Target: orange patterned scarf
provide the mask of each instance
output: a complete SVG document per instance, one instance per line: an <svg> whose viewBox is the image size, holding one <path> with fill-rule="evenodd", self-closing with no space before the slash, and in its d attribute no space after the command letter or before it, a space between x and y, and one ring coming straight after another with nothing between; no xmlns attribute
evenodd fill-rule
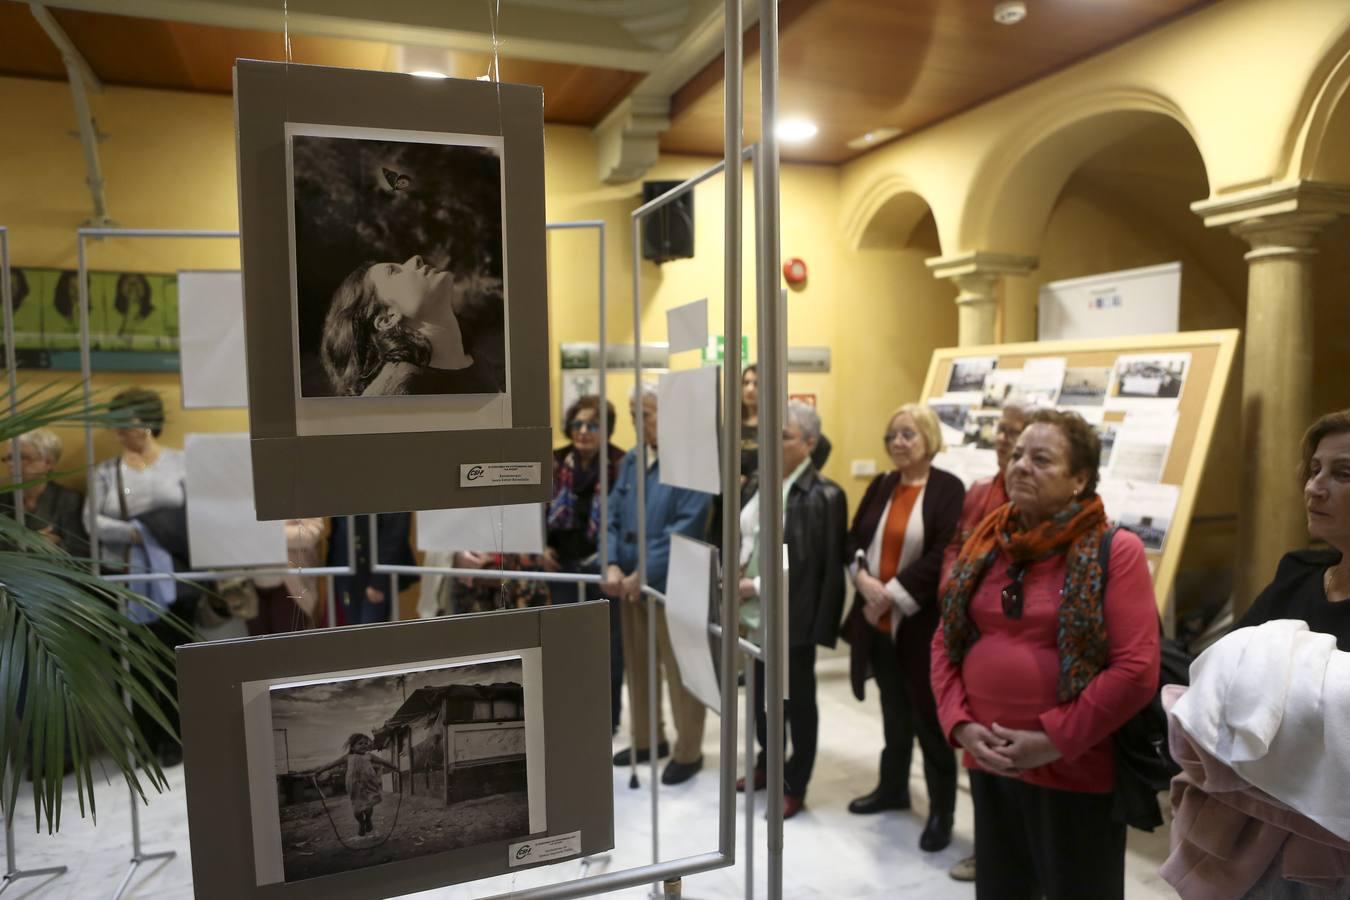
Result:
<svg viewBox="0 0 1350 900"><path fill-rule="evenodd" d="M1101 499L1095 495L1088 499L1074 502L1051 519L1027 531L1011 502L987 515L961 549L941 598L944 650L957 666L980 635L968 612L971 598L1001 550L1017 565L1027 566L1061 552L1067 555L1066 577L1058 618L1057 641L1060 664L1058 694L1061 703L1075 697L1106 664L1109 650L1103 607L1104 576L1099 558L1101 540L1109 526Z"/></svg>

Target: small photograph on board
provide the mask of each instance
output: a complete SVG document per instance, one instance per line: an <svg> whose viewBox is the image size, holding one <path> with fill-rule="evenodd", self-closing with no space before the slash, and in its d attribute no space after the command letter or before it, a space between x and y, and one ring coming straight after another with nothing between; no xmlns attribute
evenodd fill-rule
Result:
<svg viewBox="0 0 1350 900"><path fill-rule="evenodd" d="M928 405L938 417L945 444L956 446L964 443L964 431L967 418L970 413L970 406L959 404L934 402Z"/></svg>
<svg viewBox="0 0 1350 900"><path fill-rule="evenodd" d="M1094 425L1101 444L1101 451L1099 467L1103 470L1108 469L1121 423L1112 421L1103 421Z"/></svg>
<svg viewBox="0 0 1350 900"><path fill-rule="evenodd" d="M505 327L508 298L503 276L502 138L286 123L290 176L298 389L302 398L410 395L493 395L505 393L507 362Z"/></svg>
<svg viewBox="0 0 1350 900"><path fill-rule="evenodd" d="M1170 521L1168 517L1161 515L1142 514L1131 510L1121 516L1118 523L1121 527L1134 533L1140 538L1147 550L1161 551L1165 540Z"/></svg>
<svg viewBox="0 0 1350 900"><path fill-rule="evenodd" d="M284 881L291 882L482 844L522 838L531 832L529 792L543 787L528 783L525 686L520 656L427 669L271 687L270 692L272 739Z"/></svg>
<svg viewBox="0 0 1350 900"><path fill-rule="evenodd" d="M1172 354L1127 355L1118 358L1114 370L1108 395L1107 407L1132 408L1140 402L1167 402L1175 406L1181 394L1190 360L1190 353L1170 353Z"/></svg>
<svg viewBox="0 0 1350 900"><path fill-rule="evenodd" d="M982 397L986 378L998 365L997 357L970 357L953 360L951 370L946 388L946 395L973 395L973 401L977 401Z"/></svg>
<svg viewBox="0 0 1350 900"><path fill-rule="evenodd" d="M1027 360L1021 370L1021 376L1008 398L1007 402L1028 408L1054 407L1061 389L1067 361L1061 357L1047 357Z"/></svg>
<svg viewBox="0 0 1350 900"><path fill-rule="evenodd" d="M1001 417L1001 413L997 411L974 411L967 417L964 427L964 438L963 443L978 450L993 450L995 446L997 427Z"/></svg>
<svg viewBox="0 0 1350 900"><path fill-rule="evenodd" d="M1018 369L995 369L988 373L984 382L981 406L986 409L1001 409L1016 389L1022 377L1022 372Z"/></svg>
<svg viewBox="0 0 1350 900"><path fill-rule="evenodd" d="M1112 371L1111 367L1076 367L1066 368L1058 402L1061 407L1100 407L1104 403L1110 382Z"/></svg>

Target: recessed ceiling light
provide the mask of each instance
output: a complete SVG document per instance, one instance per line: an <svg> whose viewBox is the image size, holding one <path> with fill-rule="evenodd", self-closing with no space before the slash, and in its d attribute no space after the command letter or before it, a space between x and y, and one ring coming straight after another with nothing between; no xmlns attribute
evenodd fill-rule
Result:
<svg viewBox="0 0 1350 900"><path fill-rule="evenodd" d="M881 127L870 131L847 142L846 146L851 149L860 150L875 146L902 133L902 129L889 127Z"/></svg>
<svg viewBox="0 0 1350 900"><path fill-rule="evenodd" d="M1017 24L1025 19L1027 15L1026 4L1020 0L1004 0L995 6L993 16L995 21L1000 24L1007 25Z"/></svg>
<svg viewBox="0 0 1350 900"><path fill-rule="evenodd" d="M433 70L417 70L410 73L412 75L416 77L439 79L449 78L447 77L449 76L442 72Z"/></svg>
<svg viewBox="0 0 1350 900"><path fill-rule="evenodd" d="M817 134L818 128L813 122L803 119L788 119L778 122L775 128L775 134L782 141L789 143L800 143L808 141Z"/></svg>

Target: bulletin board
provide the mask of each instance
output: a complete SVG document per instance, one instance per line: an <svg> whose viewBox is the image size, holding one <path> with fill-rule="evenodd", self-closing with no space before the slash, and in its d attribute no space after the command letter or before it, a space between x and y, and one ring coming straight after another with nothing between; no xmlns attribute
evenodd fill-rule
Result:
<svg viewBox="0 0 1350 900"><path fill-rule="evenodd" d="M932 356L921 398L938 411L950 449L934 465L947 464L966 477L992 469L992 426L1005 402L1073 410L1092 422L1104 439L1100 491L1112 519L1144 539L1160 613L1170 619L1169 599L1239 337L1236 329L1103 339L992 345L939 349ZM1059 371L1059 390L1051 390Z"/></svg>

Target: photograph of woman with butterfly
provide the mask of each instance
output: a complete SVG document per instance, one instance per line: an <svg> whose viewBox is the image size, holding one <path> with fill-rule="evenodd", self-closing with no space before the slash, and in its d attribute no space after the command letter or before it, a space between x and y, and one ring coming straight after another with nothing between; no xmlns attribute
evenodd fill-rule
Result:
<svg viewBox="0 0 1350 900"><path fill-rule="evenodd" d="M500 139L493 137L288 125L293 196L292 238L295 260L296 333L301 397L356 397L451 394L499 395L506 392L506 288L503 277L503 201Z"/></svg>

